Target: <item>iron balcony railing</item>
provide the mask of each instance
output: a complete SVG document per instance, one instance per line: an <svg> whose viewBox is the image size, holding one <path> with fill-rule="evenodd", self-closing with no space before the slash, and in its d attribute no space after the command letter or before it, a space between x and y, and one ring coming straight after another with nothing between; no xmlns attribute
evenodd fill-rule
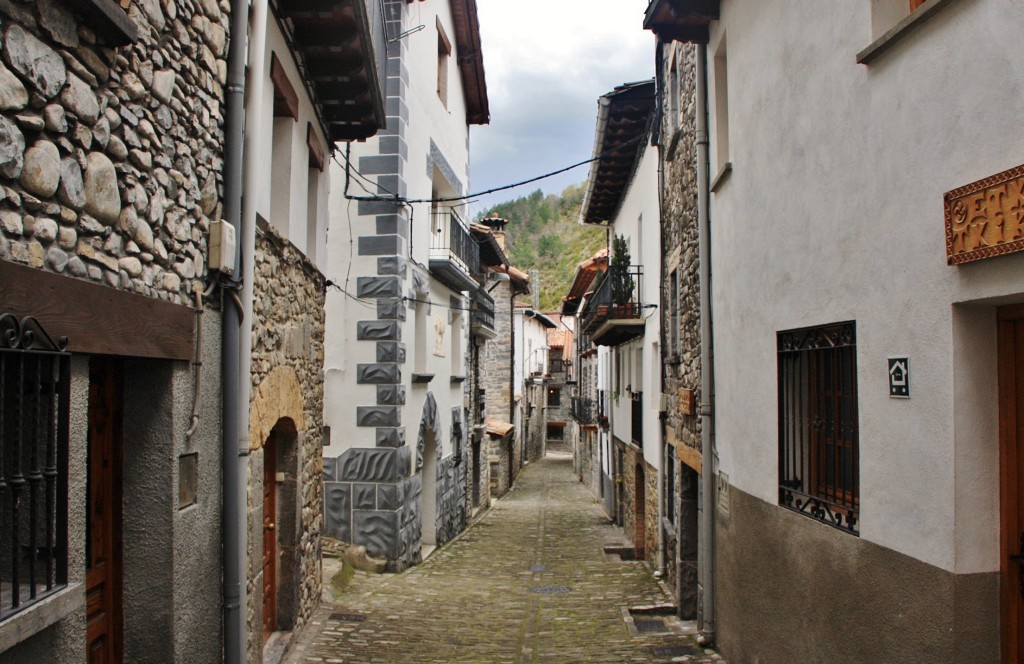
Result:
<svg viewBox="0 0 1024 664"><path fill-rule="evenodd" d="M573 397L571 407L571 416L580 424L595 424L597 420L597 412L595 401L591 399Z"/></svg>
<svg viewBox="0 0 1024 664"><path fill-rule="evenodd" d="M633 442L642 446L643 442L643 402L642 393L635 391L632 395L631 406L631 437Z"/></svg>
<svg viewBox="0 0 1024 664"><path fill-rule="evenodd" d="M493 331L495 324L495 301L482 287L474 292L473 296L472 325L489 329Z"/></svg>
<svg viewBox="0 0 1024 664"><path fill-rule="evenodd" d="M584 334L590 333L601 324L609 320L620 319L638 319L642 317L642 304L640 299L642 274L642 266L636 265L627 267L612 266L598 278L602 280L584 308L582 316L583 321L582 330Z"/></svg>
<svg viewBox="0 0 1024 664"><path fill-rule="evenodd" d="M479 258L479 246L473 239L469 229L465 223L452 208L439 208L432 212L432 229L430 249L430 259L446 259L457 265L466 275L475 275L480 273Z"/></svg>

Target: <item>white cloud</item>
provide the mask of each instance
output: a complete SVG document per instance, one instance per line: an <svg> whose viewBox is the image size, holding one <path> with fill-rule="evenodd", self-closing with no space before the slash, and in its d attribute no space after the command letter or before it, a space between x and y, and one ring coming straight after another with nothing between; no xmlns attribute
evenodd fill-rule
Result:
<svg viewBox="0 0 1024 664"><path fill-rule="evenodd" d="M647 0L477 0L492 124L472 129L473 190L478 191L536 176L587 158L591 154L598 97L623 83L651 78L654 74L654 37L641 27ZM586 179L586 167L552 180L486 197L474 207L479 210L506 199L522 196L539 187L554 193L571 183Z"/></svg>

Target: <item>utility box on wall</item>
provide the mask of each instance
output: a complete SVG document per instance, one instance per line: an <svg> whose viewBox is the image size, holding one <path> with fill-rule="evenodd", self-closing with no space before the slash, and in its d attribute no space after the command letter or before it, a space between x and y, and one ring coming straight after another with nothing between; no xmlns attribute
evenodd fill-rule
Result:
<svg viewBox="0 0 1024 664"><path fill-rule="evenodd" d="M223 220L211 222L209 245L209 266L211 270L216 270L226 275L232 275L235 269L236 235L234 226Z"/></svg>

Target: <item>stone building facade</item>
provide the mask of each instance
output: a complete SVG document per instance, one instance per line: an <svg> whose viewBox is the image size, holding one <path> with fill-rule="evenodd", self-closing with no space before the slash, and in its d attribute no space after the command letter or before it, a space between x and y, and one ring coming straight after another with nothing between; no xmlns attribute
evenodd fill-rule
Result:
<svg viewBox="0 0 1024 664"><path fill-rule="evenodd" d="M82 662L88 651L109 661L217 661L222 649L220 466L220 296L211 294L215 279L206 266L210 220L220 219L222 202L223 112L228 18L222 4L209 2L135 2L106 14L78 14L70 3L44 2L0 4L0 284L0 316L17 323L2 350L8 369L33 353L45 333L68 352L66 393L70 410L53 412L55 427L67 426L67 465L53 467L59 492L66 491L67 531L55 533L66 553L66 578L54 578L46 596L24 597L20 607L0 606L0 659L6 662ZM0 407L5 430L17 414L6 401ZM26 545L0 535L0 550ZM3 574L3 584L26 583ZM4 472L12 472L8 447ZM86 584L93 592L87 609Z"/></svg>
<svg viewBox="0 0 1024 664"><path fill-rule="evenodd" d="M667 396L664 423L664 457L666 461L664 484L665 506L666 570L682 616L695 618L697 609L697 492L701 467L701 421L697 405L701 400L700 351L700 299L696 186L695 97L695 49L693 45L673 42L659 46L659 81L662 89L658 142L663 176L661 240L666 256L661 275L663 306L661 310L663 391Z"/></svg>
<svg viewBox="0 0 1024 664"><path fill-rule="evenodd" d="M513 381L514 338L513 333L513 304L517 286L510 276L510 281L498 282L492 294L495 304L495 338L488 341L482 353L481 374L481 387L483 391L484 416L490 421L486 452L489 470L491 496L498 497L504 495L511 487L518 470L516 457L514 428L506 431L505 426L513 427L515 417L515 387ZM501 233L502 243L505 233Z"/></svg>
<svg viewBox="0 0 1024 664"><path fill-rule="evenodd" d="M290 631L303 625L317 606L321 595L322 468L323 360L325 278L307 256L267 224L259 224L256 244L254 286L253 346L252 351L248 483L248 530L247 619L249 626L249 662L259 662L263 643L260 626L273 622L277 631ZM265 524L274 523L277 568L271 573L265 566ZM263 601L267 574L273 574L277 592L272 606ZM267 504L267 481L275 482L273 504ZM273 618L263 615L269 605L277 612Z"/></svg>

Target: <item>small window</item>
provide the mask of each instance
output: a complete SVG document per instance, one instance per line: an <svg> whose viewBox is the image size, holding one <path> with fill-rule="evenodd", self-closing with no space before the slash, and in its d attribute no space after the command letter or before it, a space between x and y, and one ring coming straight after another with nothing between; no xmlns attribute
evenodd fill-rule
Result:
<svg viewBox="0 0 1024 664"><path fill-rule="evenodd" d="M669 523L675 524L675 476L676 472L675 457L675 447L671 444L665 444L665 450L666 468L664 476L665 478L665 498L666 516Z"/></svg>
<svg viewBox="0 0 1024 664"><path fill-rule="evenodd" d="M678 358L681 352L681 346L680 337L681 333L680 296L680 270L677 268L670 273L669 280L669 301L670 323L669 338L670 346L669 351L671 355Z"/></svg>
<svg viewBox="0 0 1024 664"><path fill-rule="evenodd" d="M714 56L714 118L715 124L714 129L715 153L716 161L715 166L716 172L723 173L730 161L729 146L728 78L728 70L726 40L727 36L723 35Z"/></svg>
<svg viewBox="0 0 1024 664"><path fill-rule="evenodd" d="M0 524L0 561L0 622L67 585L67 521L69 383L70 355L50 338L33 318L18 319L10 314L0 315Z"/></svg>
<svg viewBox="0 0 1024 664"><path fill-rule="evenodd" d="M859 532L859 447L855 322L781 332L777 334L779 398L779 493L781 505L827 524L855 534Z"/></svg>
<svg viewBox="0 0 1024 664"><path fill-rule="evenodd" d="M448 94L448 72L450 64L450 58L452 50L451 43L447 36L439 18L436 24L437 28L438 40L437 47L438 51L437 72L437 94L442 104L447 108Z"/></svg>
<svg viewBox="0 0 1024 664"><path fill-rule="evenodd" d="M561 388L553 387L548 388L547 405L550 407L560 407L561 403Z"/></svg>

